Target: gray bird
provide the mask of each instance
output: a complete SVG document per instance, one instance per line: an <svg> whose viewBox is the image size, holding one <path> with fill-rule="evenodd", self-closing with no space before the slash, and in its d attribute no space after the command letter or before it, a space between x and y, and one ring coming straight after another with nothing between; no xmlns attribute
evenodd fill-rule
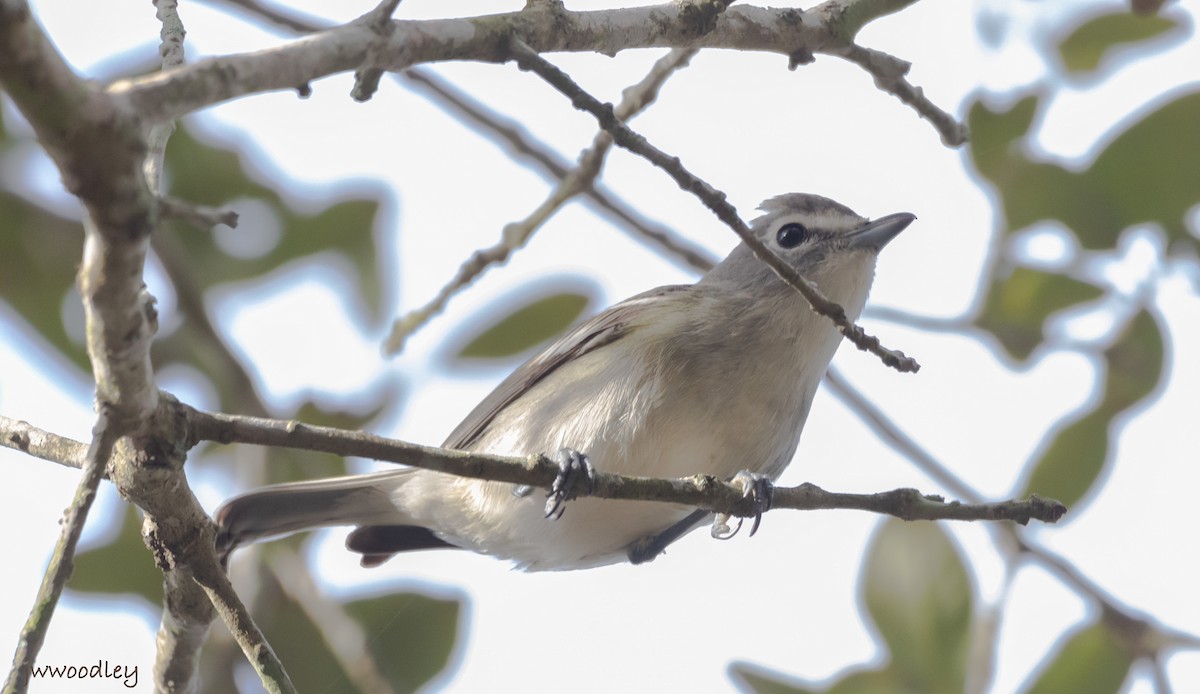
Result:
<svg viewBox="0 0 1200 694"><path fill-rule="evenodd" d="M704 474L718 477L776 479L793 458L813 397L842 337L830 320L813 312L806 300L742 244L693 285L662 286L632 297L583 322L513 372L451 432L442 447L512 456L557 452L565 474L589 466L611 473L668 478ZM216 514L222 553L248 541L326 526L355 525L346 546L363 554L363 566L377 565L399 551L440 547L459 547L511 560L526 570L573 569L654 558L668 544L713 517L709 513L677 504L578 498L560 519L562 494L545 505L527 488L412 468L271 486L230 499ZM839 203L816 195L788 194L766 200L751 228L758 238L856 320L863 309L873 277L878 251L916 218L903 212L870 222Z"/></svg>

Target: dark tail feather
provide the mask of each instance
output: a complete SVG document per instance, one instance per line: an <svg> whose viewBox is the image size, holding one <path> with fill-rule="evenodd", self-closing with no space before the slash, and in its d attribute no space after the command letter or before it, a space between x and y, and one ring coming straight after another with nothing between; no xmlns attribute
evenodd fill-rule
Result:
<svg viewBox="0 0 1200 694"><path fill-rule="evenodd" d="M348 535L346 542L347 548L363 555L359 561L362 566L368 568L380 565L399 552L429 549L457 547L439 538L427 528L419 526L399 525L377 525L358 527Z"/></svg>
<svg viewBox="0 0 1200 694"><path fill-rule="evenodd" d="M223 563L237 546L268 538L316 528L340 525L368 525L403 523L409 519L392 503L389 491L402 484L405 477L413 471L407 469L368 475L359 475L270 486L232 498L217 511L215 519L218 526L217 549Z"/></svg>

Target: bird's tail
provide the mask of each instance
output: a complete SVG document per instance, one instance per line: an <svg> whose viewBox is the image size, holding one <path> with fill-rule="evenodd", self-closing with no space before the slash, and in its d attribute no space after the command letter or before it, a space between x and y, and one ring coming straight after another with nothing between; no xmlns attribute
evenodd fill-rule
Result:
<svg viewBox="0 0 1200 694"><path fill-rule="evenodd" d="M378 525L403 525L410 522L391 500L390 490L402 485L414 469L401 469L372 474L348 476L269 486L231 498L216 512L215 519L218 526L217 551L223 562L236 546L272 537L323 527L343 525L369 526Z"/></svg>

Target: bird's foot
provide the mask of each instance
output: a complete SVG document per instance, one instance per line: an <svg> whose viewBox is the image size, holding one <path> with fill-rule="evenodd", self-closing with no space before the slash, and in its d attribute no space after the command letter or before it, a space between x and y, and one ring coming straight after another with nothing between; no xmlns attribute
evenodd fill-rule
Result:
<svg viewBox="0 0 1200 694"><path fill-rule="evenodd" d="M751 538L756 532L761 522L762 514L770 509L773 486L769 478L758 474L743 470L735 475L729 482L741 489L743 498L748 498L752 499L754 514L754 520L750 533ZM724 540L729 539L736 535L742 527L743 519L738 517L736 527L729 526L730 514L716 514L711 531L712 538Z"/></svg>
<svg viewBox="0 0 1200 694"><path fill-rule="evenodd" d="M593 491L595 484L595 469L586 455L570 448L561 448L554 458L559 467L559 471L547 496L545 507L545 517L556 520L561 517L565 509L565 503L570 496L573 489L579 482L581 477L586 481L588 492Z"/></svg>

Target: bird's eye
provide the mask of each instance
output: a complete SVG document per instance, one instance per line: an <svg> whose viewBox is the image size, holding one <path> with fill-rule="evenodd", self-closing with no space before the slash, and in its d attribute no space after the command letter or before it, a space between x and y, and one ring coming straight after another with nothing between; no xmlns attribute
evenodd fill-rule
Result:
<svg viewBox="0 0 1200 694"><path fill-rule="evenodd" d="M807 228L798 223L789 223L781 226L777 233L777 242L783 248L794 248L804 241L809 237L809 232Z"/></svg>

